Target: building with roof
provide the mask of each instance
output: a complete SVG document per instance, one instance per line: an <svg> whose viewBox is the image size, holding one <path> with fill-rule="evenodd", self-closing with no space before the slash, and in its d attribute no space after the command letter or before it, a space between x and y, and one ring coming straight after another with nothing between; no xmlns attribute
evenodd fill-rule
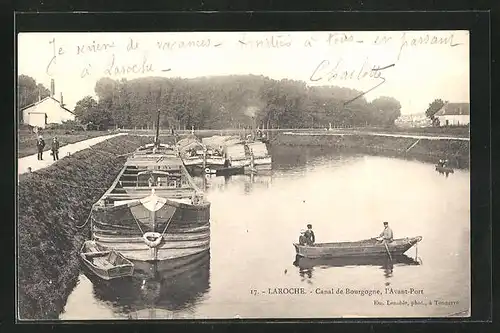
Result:
<svg viewBox="0 0 500 333"><path fill-rule="evenodd" d="M470 124L470 103L447 103L434 115L439 121L439 126L462 126Z"/></svg>
<svg viewBox="0 0 500 333"><path fill-rule="evenodd" d="M65 121L71 120L75 121L75 114L64 106L62 92L60 95L60 100L58 100L54 97L55 91L55 86L53 80L51 83L51 95L41 99L37 102L27 106L21 110L23 114L23 123L34 127L45 128L49 124L60 124Z"/></svg>

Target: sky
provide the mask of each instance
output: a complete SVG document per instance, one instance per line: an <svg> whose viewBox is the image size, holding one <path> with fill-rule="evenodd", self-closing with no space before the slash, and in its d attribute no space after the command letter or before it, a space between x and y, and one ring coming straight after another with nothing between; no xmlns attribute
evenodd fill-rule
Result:
<svg viewBox="0 0 500 333"><path fill-rule="evenodd" d="M392 96L401 102L401 114L423 113L434 99L439 98L452 102L469 102L469 31L390 31L350 32L332 31L331 32L203 32L147 33L19 33L18 38L18 75L28 75L49 88L51 79L55 80L55 97L59 98L61 92L68 108L72 109L77 101L88 95L95 96L95 82L105 76L116 80L152 76L192 78L196 77L238 74L250 74L267 76L274 79L290 79L304 81L308 86L331 85L351 88L366 92L365 96L368 101L381 96Z"/></svg>

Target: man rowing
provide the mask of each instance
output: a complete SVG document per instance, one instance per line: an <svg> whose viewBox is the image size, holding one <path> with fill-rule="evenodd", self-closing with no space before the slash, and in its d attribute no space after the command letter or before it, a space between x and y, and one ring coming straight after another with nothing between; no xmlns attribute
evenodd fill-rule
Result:
<svg viewBox="0 0 500 333"><path fill-rule="evenodd" d="M384 228L379 237L381 237L380 242L385 242L389 243L393 241L393 233L392 229L388 226L388 222L383 222Z"/></svg>

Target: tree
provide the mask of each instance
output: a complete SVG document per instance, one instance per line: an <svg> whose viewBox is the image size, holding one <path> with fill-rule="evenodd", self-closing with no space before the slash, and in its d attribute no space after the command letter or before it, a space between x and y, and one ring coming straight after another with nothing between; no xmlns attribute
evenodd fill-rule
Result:
<svg viewBox="0 0 500 333"><path fill-rule="evenodd" d="M284 80L274 80L268 77L252 75L229 75L231 76L208 77L189 79L176 78L148 77L129 80L114 80L107 78L99 80L96 84L95 91L98 97L97 108L107 112L111 116L109 122L122 127L150 127L155 122L157 109L161 111L161 125L182 128L196 128L215 129L244 127L263 125L268 128L297 128L301 127L337 125L392 125L400 113L401 104L391 97L382 97L368 104L364 96L359 97L361 92L348 88L332 86L307 87L304 81ZM96 107L91 105L90 110Z"/></svg>
<svg viewBox="0 0 500 333"><path fill-rule="evenodd" d="M112 118L109 110L105 108L96 101L90 96L86 96L81 100L77 102L75 107L74 112L79 122L85 125L92 124L94 128L101 130L105 130L113 125Z"/></svg>
<svg viewBox="0 0 500 333"><path fill-rule="evenodd" d="M400 117L401 113L401 106L400 102L395 99L391 97L382 96L374 100L370 103L373 108L373 113L376 118L371 121L381 125L386 126L393 126L396 119Z"/></svg>
<svg viewBox="0 0 500 333"><path fill-rule="evenodd" d="M37 84L35 80L31 77L26 75L19 75L18 80L17 88L18 98L18 116L19 122L23 122L23 116L21 110L26 107L36 102L40 99L42 99L50 95L50 91L42 84Z"/></svg>
<svg viewBox="0 0 500 333"><path fill-rule="evenodd" d="M430 103L428 108L425 112L426 116L432 120L434 120L434 116L445 104L446 103L442 100L440 99L436 99L431 103Z"/></svg>

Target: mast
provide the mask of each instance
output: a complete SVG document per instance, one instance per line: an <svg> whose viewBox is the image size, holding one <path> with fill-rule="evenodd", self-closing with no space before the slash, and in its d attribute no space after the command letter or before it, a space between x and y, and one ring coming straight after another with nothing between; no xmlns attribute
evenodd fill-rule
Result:
<svg viewBox="0 0 500 333"><path fill-rule="evenodd" d="M160 110L158 107L157 114L156 127L156 131L154 141L154 146L159 147L160 143L159 136L160 118Z"/></svg>

